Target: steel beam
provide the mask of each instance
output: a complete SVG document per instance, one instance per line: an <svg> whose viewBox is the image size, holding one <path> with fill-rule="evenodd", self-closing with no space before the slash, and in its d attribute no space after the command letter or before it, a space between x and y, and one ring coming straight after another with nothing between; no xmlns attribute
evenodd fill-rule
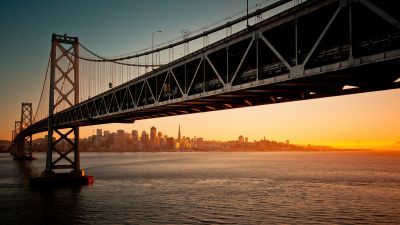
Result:
<svg viewBox="0 0 400 225"><path fill-rule="evenodd" d="M303 65L303 68L306 65L310 58L312 56L316 49L319 45L322 40L325 36L327 32L336 18L343 6L343 5L341 2L338 7L329 21L325 27L322 32L319 36L317 40L314 44L304 61L302 65Z"/></svg>
<svg viewBox="0 0 400 225"><path fill-rule="evenodd" d="M292 68L292 67L286 60L278 51L265 37L262 33L259 33L259 36L268 47L281 61L290 71Z"/></svg>
<svg viewBox="0 0 400 225"><path fill-rule="evenodd" d="M230 85L232 85L235 80L236 77L246 57L255 39L254 40L254 36L253 36L248 46L245 51L244 55L243 55L239 64L237 67L237 68L230 82Z"/></svg>
<svg viewBox="0 0 400 225"><path fill-rule="evenodd" d="M397 19L393 17L383 10L378 7L374 4L368 0L359 0L361 4L362 4L373 12L377 15L379 16L395 27L400 30L400 23Z"/></svg>

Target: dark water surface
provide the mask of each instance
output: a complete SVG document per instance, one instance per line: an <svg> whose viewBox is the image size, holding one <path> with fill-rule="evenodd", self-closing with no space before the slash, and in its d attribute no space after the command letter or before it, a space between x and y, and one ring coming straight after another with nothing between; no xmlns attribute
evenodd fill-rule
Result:
<svg viewBox="0 0 400 225"><path fill-rule="evenodd" d="M0 224L147 224L158 223L165 224L200 223L293 224L314 224L318 223L335 224L400 224L400 153L364 152L271 152L269 153L94 153L82 153L82 167L90 174L95 176L95 185L78 188L66 188L44 191L30 190L28 186L28 178L33 175L39 175L44 169L44 154L38 155L39 159L32 162L15 162L6 154L0 154Z"/></svg>

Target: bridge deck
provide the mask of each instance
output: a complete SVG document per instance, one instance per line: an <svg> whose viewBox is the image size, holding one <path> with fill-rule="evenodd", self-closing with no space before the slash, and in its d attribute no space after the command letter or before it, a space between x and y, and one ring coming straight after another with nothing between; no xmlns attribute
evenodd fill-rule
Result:
<svg viewBox="0 0 400 225"><path fill-rule="evenodd" d="M115 122L132 122L136 120L193 113L302 100L398 88L399 84L394 81L400 76L400 27L398 27L399 14L394 11L396 3L389 1L356 0L350 1L328 0L322 1L310 0L218 42L197 51L147 74L119 86L54 115L54 124L59 127L83 126ZM29 134L47 130L47 118L34 124L24 131ZM354 87L349 89L345 86Z"/></svg>

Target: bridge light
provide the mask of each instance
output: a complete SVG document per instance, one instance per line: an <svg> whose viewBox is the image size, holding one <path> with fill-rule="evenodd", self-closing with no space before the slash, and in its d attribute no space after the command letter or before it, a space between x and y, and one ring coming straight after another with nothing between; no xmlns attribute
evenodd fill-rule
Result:
<svg viewBox="0 0 400 225"><path fill-rule="evenodd" d="M109 83L109 88L111 89L113 86L112 82Z"/></svg>
<svg viewBox="0 0 400 225"><path fill-rule="evenodd" d="M347 85L346 84L343 88L343 90L353 89L358 88L357 86Z"/></svg>
<svg viewBox="0 0 400 225"><path fill-rule="evenodd" d="M232 105L228 104L222 104L228 108L232 109L234 107Z"/></svg>
<svg viewBox="0 0 400 225"><path fill-rule="evenodd" d="M201 112L201 110L200 109L192 108L190 109L196 112Z"/></svg>
<svg viewBox="0 0 400 225"><path fill-rule="evenodd" d="M244 101L247 105L252 106L253 104L248 100L244 100Z"/></svg>

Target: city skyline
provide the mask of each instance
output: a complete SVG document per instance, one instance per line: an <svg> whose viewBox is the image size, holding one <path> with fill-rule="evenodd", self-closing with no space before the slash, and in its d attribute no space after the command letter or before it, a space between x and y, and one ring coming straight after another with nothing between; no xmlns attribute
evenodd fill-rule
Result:
<svg viewBox="0 0 400 225"><path fill-rule="evenodd" d="M81 138L79 139L85 143L93 143L91 147L90 151L103 151L105 150L101 144L94 144L99 137L110 137L113 141L108 141L116 144L111 146L108 142L107 145L108 151L118 151L122 149L126 151L133 147L126 144L140 143L141 145L145 139L146 147L137 147L135 150L151 149L156 150L160 150L159 145L160 145L159 140L163 138L166 142L170 137L170 146L175 146L163 149L174 149L176 150L183 146L187 150L191 149L191 145L184 145L187 143L196 141L211 143L219 145L219 150L223 150L222 146L226 144L237 142L242 143L256 144L265 141L278 144L285 144L292 147L294 149L282 149L285 150L363 150L397 150L400 146L400 142L393 142L378 148L366 148L359 144L360 140L354 140L358 143L356 147L339 147L328 145L322 145L318 143L310 142L305 144L301 143L296 143L289 139L276 139L272 136L265 135L255 139L250 139L246 133L244 132L233 138L224 140L208 138L204 138L203 135L193 136L186 135L182 132L180 124L178 124L174 133L172 134L164 132L163 129L157 129L157 127L153 126L140 130L130 130L118 129L114 131L100 129L102 128L93 129L90 135ZM34 138L35 144L39 141L47 140L47 135ZM47 146L47 141L43 141L43 148ZM249 145L247 150L252 150L251 147L255 145ZM122 148L120 143L125 143L124 147ZM153 148L157 143L158 147L157 148ZM200 150L207 150L205 147ZM84 151L87 151L87 145Z"/></svg>
<svg viewBox="0 0 400 225"><path fill-rule="evenodd" d="M329 146L323 146L310 144L304 145L291 144L290 140L275 140L264 137L258 140L249 140L247 136L240 135L236 139L227 141L213 140L207 140L201 137L193 137L185 136L179 124L176 135L170 136L153 126L148 129L148 133L144 128L141 132L137 130L127 131L120 129L115 132L107 130L97 129L92 135L83 138L81 137L79 142L80 150L84 152L160 152L164 151L168 152L207 151L314 151L349 150L347 149L336 149ZM33 152L45 152L47 147L47 141L48 135L43 138L38 138L33 140ZM63 150L68 150L70 146L68 142L64 140L58 143L57 148ZM6 147L2 146L3 151ZM360 149L350 149L353 150L362 150Z"/></svg>

